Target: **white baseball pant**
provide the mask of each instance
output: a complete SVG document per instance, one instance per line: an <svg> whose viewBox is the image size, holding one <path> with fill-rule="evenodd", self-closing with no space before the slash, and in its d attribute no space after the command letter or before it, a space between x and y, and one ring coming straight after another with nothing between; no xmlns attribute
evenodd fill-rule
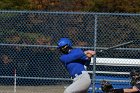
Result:
<svg viewBox="0 0 140 93"><path fill-rule="evenodd" d="M64 93L87 93L91 83L90 75L87 73L89 72L83 71L82 70L82 74L78 75L74 78L73 83L65 89Z"/></svg>

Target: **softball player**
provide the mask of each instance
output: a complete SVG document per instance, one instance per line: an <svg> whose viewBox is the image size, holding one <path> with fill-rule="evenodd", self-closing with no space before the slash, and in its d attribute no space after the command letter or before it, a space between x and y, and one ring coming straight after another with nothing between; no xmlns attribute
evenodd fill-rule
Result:
<svg viewBox="0 0 140 93"><path fill-rule="evenodd" d="M85 69L84 65L87 63L90 63L90 59L94 54L95 56L95 51L90 50L84 51L82 49L78 48L73 49L72 47L72 43L70 39L68 38L61 38L58 42L58 49L63 53L60 58L61 62L62 62L68 71L70 75L73 79L73 83L65 89L64 93L87 93L89 87L91 83L91 81L90 77L88 73Z"/></svg>
<svg viewBox="0 0 140 93"><path fill-rule="evenodd" d="M131 82L130 82L132 86L131 88L126 88L114 89L112 85L113 84L111 84L107 81L105 81L105 80L101 82L101 88L104 93L140 93L140 71L138 70L134 70L130 72L130 74Z"/></svg>

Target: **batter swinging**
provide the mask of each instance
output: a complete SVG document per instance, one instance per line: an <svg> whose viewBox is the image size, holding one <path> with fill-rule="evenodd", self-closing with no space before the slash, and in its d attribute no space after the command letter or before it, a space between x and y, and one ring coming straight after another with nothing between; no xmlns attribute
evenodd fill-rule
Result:
<svg viewBox="0 0 140 93"><path fill-rule="evenodd" d="M95 51L90 50L84 51L82 49L78 48L73 49L72 47L72 43L70 39L68 38L61 38L58 42L58 49L64 54L62 55L61 55L60 59L61 61L64 65L68 71L70 75L73 79L73 83L65 89L64 93L87 93L89 87L91 83L91 80L89 75L87 71L85 70L84 65L88 63L90 63L91 58L94 54L95 56Z"/></svg>

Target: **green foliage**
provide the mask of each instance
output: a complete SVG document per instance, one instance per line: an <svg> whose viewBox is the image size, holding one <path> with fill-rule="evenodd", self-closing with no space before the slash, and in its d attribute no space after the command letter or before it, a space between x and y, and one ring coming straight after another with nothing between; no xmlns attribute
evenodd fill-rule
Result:
<svg viewBox="0 0 140 93"><path fill-rule="evenodd" d="M50 1L52 0L46 0L48 1L42 0L1 0L0 3L0 9L3 10L40 10L57 11L78 11L89 12L87 11L94 12L129 12L127 13L131 12L133 13L140 12L140 0L61 0L63 1L56 0Z"/></svg>
<svg viewBox="0 0 140 93"><path fill-rule="evenodd" d="M21 32L19 33L22 39L26 39L27 40L31 43L32 43L32 44L36 42L37 38L42 37L43 37L45 36L39 33L25 33Z"/></svg>
<svg viewBox="0 0 140 93"><path fill-rule="evenodd" d="M40 33L30 33L18 32L14 30L5 30L0 32L0 36L4 36L0 39L0 42L7 43L11 43L15 44L21 42L21 41L25 41L26 43L35 44L38 38L43 37L41 38L45 38L47 37Z"/></svg>
<svg viewBox="0 0 140 93"><path fill-rule="evenodd" d="M29 9L29 1L27 0L1 0L0 3L0 9L3 10L24 10Z"/></svg>
<svg viewBox="0 0 140 93"><path fill-rule="evenodd" d="M133 13L140 12L140 0L96 0L95 5L96 6L92 8L92 11L103 12L122 12Z"/></svg>
<svg viewBox="0 0 140 93"><path fill-rule="evenodd" d="M3 38L0 39L0 41L4 43L4 42L8 43L12 43L16 41L11 39L11 38L14 34L14 37L17 33L18 34L15 30L10 30L10 31L5 29L5 30L0 32L0 34Z"/></svg>

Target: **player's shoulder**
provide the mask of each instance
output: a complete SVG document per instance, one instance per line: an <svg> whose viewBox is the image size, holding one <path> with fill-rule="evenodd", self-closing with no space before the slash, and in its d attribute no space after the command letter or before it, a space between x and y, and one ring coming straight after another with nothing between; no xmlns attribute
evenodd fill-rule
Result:
<svg viewBox="0 0 140 93"><path fill-rule="evenodd" d="M78 48L74 48L76 49L73 49L68 53L73 54L77 54L75 55L79 54L80 54L80 55L84 53L82 49Z"/></svg>
<svg viewBox="0 0 140 93"><path fill-rule="evenodd" d="M80 48L75 48L71 51L84 51Z"/></svg>

